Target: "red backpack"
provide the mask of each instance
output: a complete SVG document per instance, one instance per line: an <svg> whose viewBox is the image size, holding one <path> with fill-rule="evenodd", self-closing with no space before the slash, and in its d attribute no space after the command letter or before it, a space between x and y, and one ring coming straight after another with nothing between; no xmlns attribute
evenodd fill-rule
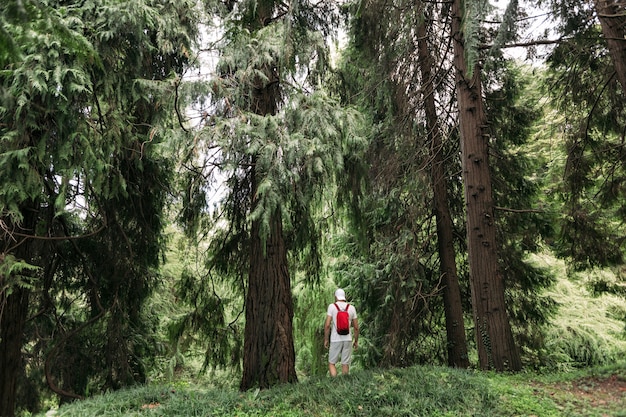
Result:
<svg viewBox="0 0 626 417"><path fill-rule="evenodd" d="M341 310L337 304L338 303L334 303L334 304L338 311L336 319L336 327L338 335L348 335L350 332L350 319L348 311L350 305L348 304L346 305L345 310Z"/></svg>

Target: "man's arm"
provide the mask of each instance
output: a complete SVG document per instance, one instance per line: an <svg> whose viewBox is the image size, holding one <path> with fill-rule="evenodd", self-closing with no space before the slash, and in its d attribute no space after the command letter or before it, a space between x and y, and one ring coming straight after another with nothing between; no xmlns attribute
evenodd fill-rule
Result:
<svg viewBox="0 0 626 417"><path fill-rule="evenodd" d="M324 345L326 349L327 347L328 349L329 345L330 327L332 319L332 317L327 315L324 327Z"/></svg>
<svg viewBox="0 0 626 417"><path fill-rule="evenodd" d="M355 317L352 321L352 325L354 329L354 333L353 346L354 349L357 349L358 347L359 330L358 319L356 318Z"/></svg>

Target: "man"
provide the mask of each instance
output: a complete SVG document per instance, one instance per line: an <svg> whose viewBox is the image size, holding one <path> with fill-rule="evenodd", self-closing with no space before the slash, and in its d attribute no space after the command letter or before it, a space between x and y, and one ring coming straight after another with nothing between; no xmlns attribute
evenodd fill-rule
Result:
<svg viewBox="0 0 626 417"><path fill-rule="evenodd" d="M342 375L347 375L349 372L349 368L351 361L352 349L356 350L358 346L359 329L356 310L354 306L350 305L346 302L346 297L343 289L337 289L335 292L335 303L329 304L324 329L324 347L329 350L329 371L332 378L337 375L336 363L341 360ZM354 331L354 339L353 341L351 331L346 335L340 335L337 331L337 325L336 327L338 309L345 310L348 305L349 321Z"/></svg>

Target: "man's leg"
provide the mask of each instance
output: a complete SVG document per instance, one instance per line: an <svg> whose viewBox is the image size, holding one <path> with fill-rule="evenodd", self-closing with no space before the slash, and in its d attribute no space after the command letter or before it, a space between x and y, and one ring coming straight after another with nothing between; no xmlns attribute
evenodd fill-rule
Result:
<svg viewBox="0 0 626 417"><path fill-rule="evenodd" d="M348 375L349 373L349 365L345 364L342 364L342 374L344 375ZM335 371L336 373L336 370Z"/></svg>
<svg viewBox="0 0 626 417"><path fill-rule="evenodd" d="M337 376L337 370L335 365L341 358L341 346L342 348L341 342L331 342L329 350L329 372L332 377Z"/></svg>
<svg viewBox="0 0 626 417"><path fill-rule="evenodd" d="M352 343L353 342L349 341L347 342L343 342L342 350L341 354L342 374L344 375L348 375L349 373L349 368L351 361L352 347Z"/></svg>
<svg viewBox="0 0 626 417"><path fill-rule="evenodd" d="M337 375L337 370L335 364L329 363L329 372L332 377L338 376ZM342 366L342 372L343 370L343 364Z"/></svg>

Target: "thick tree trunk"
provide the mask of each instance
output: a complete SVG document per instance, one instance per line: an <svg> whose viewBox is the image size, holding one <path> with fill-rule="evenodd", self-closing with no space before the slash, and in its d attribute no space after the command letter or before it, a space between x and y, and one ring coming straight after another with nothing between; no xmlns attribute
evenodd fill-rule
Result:
<svg viewBox="0 0 626 417"><path fill-rule="evenodd" d="M295 367L295 354L293 340L293 310L289 271L287 267L287 255L283 237L282 224L280 213L275 213L265 247L259 233L259 221L253 222L248 290L246 298L243 373L240 389L245 390L256 387L267 388L277 384L297 382Z"/></svg>
<svg viewBox="0 0 626 417"><path fill-rule="evenodd" d="M10 276L0 275L0 318L0 417L14 417L17 404L17 382L23 367L21 352L24 341L24 331L29 309L30 289L18 286L11 287L11 294L7 294L5 287L9 283ZM21 233L32 234L37 217L37 204L33 203L23 211L23 224L17 228ZM15 250L12 254L17 259L31 263L33 256L31 252L32 240L27 239L16 245L12 236L8 236ZM0 253L0 263L5 262L5 253Z"/></svg>
<svg viewBox="0 0 626 417"><path fill-rule="evenodd" d="M453 243L453 227L448 205L448 198L442 150L442 141L435 103L432 70L433 65L426 38L426 23L423 19L418 26L418 47L420 70L422 78L423 96L428 134L431 142L431 173L433 188L440 262L443 286L443 297L446 322L448 365L452 367L469 368L469 362L461 299L461 295L456 264L456 258Z"/></svg>
<svg viewBox="0 0 626 417"><path fill-rule="evenodd" d="M6 297L4 293L0 295L0 407L0 417L13 417L15 413L17 392L17 381L22 368L21 350L23 343L24 328L27 316L29 299L29 290L18 288L10 295ZM4 281L7 277L1 277Z"/></svg>
<svg viewBox="0 0 626 417"><path fill-rule="evenodd" d="M250 266L245 308L245 316L243 374L240 389L247 390L254 387L268 388L279 383L288 383L297 382L295 367L295 353L293 339L293 309L287 255L282 225L282 215L278 209L271 215L269 236L261 236L259 220L253 221L251 231ZM266 74L266 80L260 77L255 80L255 87L250 106L251 111L260 115L275 115L278 111L280 76L270 64L264 68L257 68ZM271 15L271 2L260 2L257 10L259 26L263 26ZM252 162L252 183L251 195L253 200L251 212L255 211L257 189L260 174Z"/></svg>
<svg viewBox="0 0 626 417"><path fill-rule="evenodd" d="M461 27L462 21L463 0L454 0L452 8L452 32L454 48L454 64L456 73L457 95L462 156L462 166L467 216L467 237L474 320L480 365L481 369L510 370L521 370L521 360L515 344L506 309L504 281L498 267L498 259L491 177L488 156L488 136L485 131L487 120L482 99L480 72L477 64L472 76L468 79L468 74L463 35Z"/></svg>
<svg viewBox="0 0 626 417"><path fill-rule="evenodd" d="M626 0L594 0L596 12L599 19L603 34L607 42L607 45L615 68L616 74L624 92L626 92Z"/></svg>

